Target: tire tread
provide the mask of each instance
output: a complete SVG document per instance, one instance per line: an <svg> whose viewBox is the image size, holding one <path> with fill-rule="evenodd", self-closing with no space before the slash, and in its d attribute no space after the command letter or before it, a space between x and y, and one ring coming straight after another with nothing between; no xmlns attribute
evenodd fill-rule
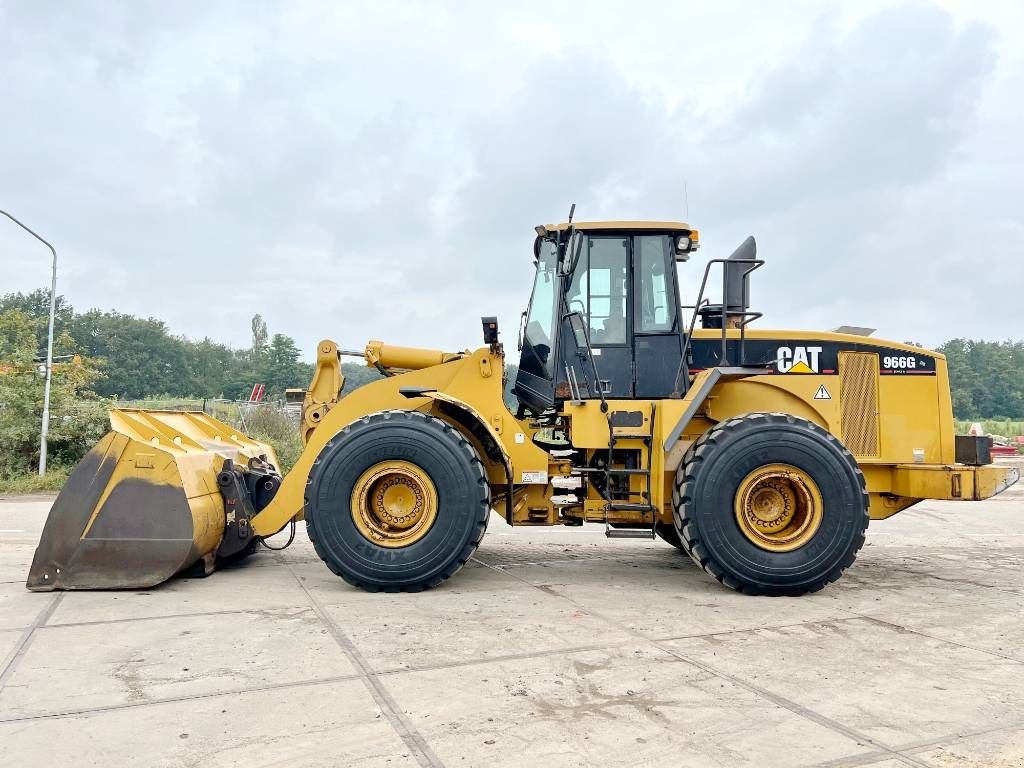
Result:
<svg viewBox="0 0 1024 768"><path fill-rule="evenodd" d="M833 434L814 423L785 413L755 412L726 420L715 425L694 442L684 455L677 472L673 488L673 516L683 549L710 577L727 587L745 594L778 596L785 595L797 595L819 591L828 584L835 582L854 561L865 540L865 532L869 521L868 506L869 498L863 473L852 455ZM700 539L693 520L690 491L702 466L714 452L715 447L727 432L747 428L753 424L760 426L783 424L805 427L810 433L835 445L854 469L859 482L862 499L863 523L853 543L840 562L814 581L794 588L761 586L738 581L716 561Z"/></svg>
<svg viewBox="0 0 1024 768"><path fill-rule="evenodd" d="M478 548L485 534L490 514L490 490L484 466L475 449L462 434L448 423L432 415L417 411L396 409L376 412L366 415L346 426L324 445L308 476L304 499L307 533L316 553L331 571L351 585L369 592L418 592L439 586L463 568ZM474 470L481 489L481 499L474 532L458 554L441 572L427 579L384 585L370 583L353 575L330 559L321 543L314 516L309 516L310 490L323 458L338 441L345 439L356 425L368 425L390 421L397 418L422 420L454 439L466 456Z"/></svg>

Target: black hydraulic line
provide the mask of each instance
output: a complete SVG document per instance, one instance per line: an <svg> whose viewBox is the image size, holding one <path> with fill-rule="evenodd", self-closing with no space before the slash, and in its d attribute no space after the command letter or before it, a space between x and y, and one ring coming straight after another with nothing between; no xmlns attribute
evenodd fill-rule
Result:
<svg viewBox="0 0 1024 768"><path fill-rule="evenodd" d="M268 537L260 537L260 543L266 548L273 551L281 551L288 548L294 541L296 533L296 522L294 518L290 522L290 531L288 541L281 547L272 546L266 542Z"/></svg>

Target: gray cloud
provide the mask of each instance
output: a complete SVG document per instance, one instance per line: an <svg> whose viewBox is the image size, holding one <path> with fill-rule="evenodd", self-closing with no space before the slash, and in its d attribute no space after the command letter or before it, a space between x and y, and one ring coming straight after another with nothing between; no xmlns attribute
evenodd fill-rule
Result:
<svg viewBox="0 0 1024 768"><path fill-rule="evenodd" d="M259 310L276 330L294 335L308 354L322 335L356 346L371 337L456 348L478 343L478 315L497 312L510 335L527 297L533 224L563 218L574 200L582 218L681 218L686 182L693 223L702 229L706 257L724 254L753 231L770 266L758 273L755 298L771 326L831 327L844 322L878 326L886 335L935 343L957 334L991 337L1024 336L1019 317L996 322L979 311L996 295L1020 295L1024 280L1013 260L1022 243L1020 117L1021 64L1006 53L1008 29L925 5L823 10L814 3L782 20L741 8L751 23L737 29L734 8L692 19L703 35L673 35L691 12L600 8L588 18L436 8L226 3L214 7L145 5L0 6L0 58L8 75L3 94L4 140L0 145L0 207L10 208L54 239L63 256L62 290L79 309L96 306L161 317L177 332L245 344L249 317ZM46 282L45 259L15 231L0 227L1 290L31 288ZM684 281L695 284L703 259L684 266Z"/></svg>

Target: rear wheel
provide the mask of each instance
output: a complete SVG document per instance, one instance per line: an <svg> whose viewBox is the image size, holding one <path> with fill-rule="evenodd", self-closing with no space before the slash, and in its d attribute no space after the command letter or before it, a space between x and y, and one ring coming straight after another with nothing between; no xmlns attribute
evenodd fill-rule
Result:
<svg viewBox="0 0 1024 768"><path fill-rule="evenodd" d="M838 578L853 561L863 543L868 520L868 498L863 475L852 456L833 435L811 422L784 414L754 413L719 423L693 444L678 469L673 497L674 521L684 549L699 566L726 586L749 594L793 595L816 591Z"/></svg>
<svg viewBox="0 0 1024 768"><path fill-rule="evenodd" d="M441 420L416 411L389 411L369 415L346 427L323 448L311 472L306 491L305 514L308 534L319 556L337 574L350 583L370 591L417 591L438 585L459 570L477 548L486 528L490 507L489 488L482 463L471 445L457 430Z"/></svg>

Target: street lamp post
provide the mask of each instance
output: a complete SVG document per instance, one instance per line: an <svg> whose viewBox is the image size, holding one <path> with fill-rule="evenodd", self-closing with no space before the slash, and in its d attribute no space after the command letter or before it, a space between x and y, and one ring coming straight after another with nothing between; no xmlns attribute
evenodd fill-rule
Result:
<svg viewBox="0 0 1024 768"><path fill-rule="evenodd" d="M43 476L46 470L47 456L47 440L50 414L49 407L52 373L54 323L56 291L56 271L57 255L53 246L42 237L9 213L0 208L0 213L8 218L48 247L52 254L52 272L46 366L45 370L44 403L42 417L40 444L39 475Z"/></svg>

